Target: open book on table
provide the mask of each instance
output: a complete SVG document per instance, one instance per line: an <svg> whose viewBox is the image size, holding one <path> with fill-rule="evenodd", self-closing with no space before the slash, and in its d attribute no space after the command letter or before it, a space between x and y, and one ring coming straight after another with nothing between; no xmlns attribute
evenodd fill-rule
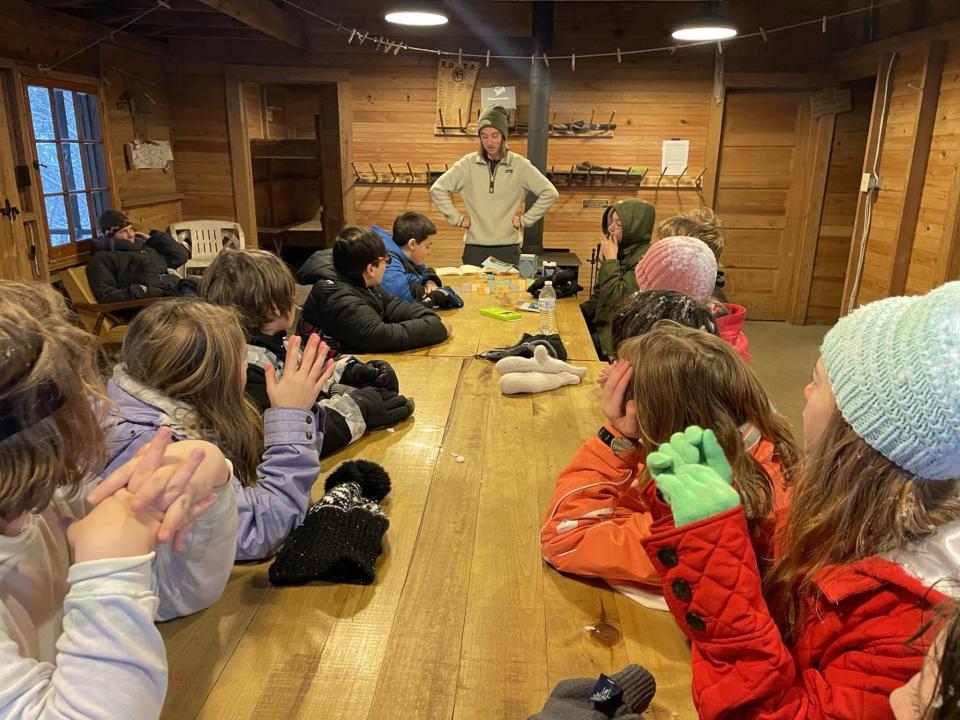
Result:
<svg viewBox="0 0 960 720"><path fill-rule="evenodd" d="M490 272L497 274L514 274L518 273L517 269L512 265L491 256L484 260L481 266L466 264L459 267L443 267L434 269L438 276L451 275L475 275L484 274Z"/></svg>

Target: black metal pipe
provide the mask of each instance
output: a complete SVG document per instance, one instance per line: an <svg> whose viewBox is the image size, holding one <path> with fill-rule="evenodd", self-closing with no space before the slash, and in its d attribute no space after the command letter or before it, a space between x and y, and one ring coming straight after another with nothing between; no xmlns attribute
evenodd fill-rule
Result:
<svg viewBox="0 0 960 720"><path fill-rule="evenodd" d="M543 0L532 2L532 53L536 59L532 62L530 72L530 106L529 111L527 157L540 172L546 174L549 110L551 91L551 69L543 60L544 54L549 55L552 49L554 14L554 0ZM543 249L543 220L525 230L524 234L523 251L529 253L540 253ZM536 200L528 194L525 207L529 209Z"/></svg>

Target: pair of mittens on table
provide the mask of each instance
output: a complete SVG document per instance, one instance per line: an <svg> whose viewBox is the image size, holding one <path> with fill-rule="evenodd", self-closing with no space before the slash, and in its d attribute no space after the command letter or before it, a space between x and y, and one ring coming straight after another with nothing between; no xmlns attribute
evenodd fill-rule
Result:
<svg viewBox="0 0 960 720"><path fill-rule="evenodd" d="M551 356L546 348L541 345L536 347L532 358L516 357L506 357L496 362L496 370L500 375L499 386L503 394L539 393L555 389L567 385L578 384L586 374L586 368L577 367Z"/></svg>

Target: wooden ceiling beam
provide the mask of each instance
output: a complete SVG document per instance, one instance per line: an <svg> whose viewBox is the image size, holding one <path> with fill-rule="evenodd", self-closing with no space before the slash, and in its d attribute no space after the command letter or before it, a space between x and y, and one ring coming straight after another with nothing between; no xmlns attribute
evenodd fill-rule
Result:
<svg viewBox="0 0 960 720"><path fill-rule="evenodd" d="M307 38L302 24L298 19L267 0L200 0L203 4L235 19L273 38L302 49L307 49Z"/></svg>

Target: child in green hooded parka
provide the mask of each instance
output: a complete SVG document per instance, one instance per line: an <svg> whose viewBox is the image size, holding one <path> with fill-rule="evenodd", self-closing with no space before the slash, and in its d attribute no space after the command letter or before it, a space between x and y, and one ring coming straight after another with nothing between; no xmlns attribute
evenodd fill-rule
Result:
<svg viewBox="0 0 960 720"><path fill-rule="evenodd" d="M601 358L612 356L611 321L625 299L638 290L634 272L635 267L650 246L655 220L655 207L642 199L631 198L618 201L605 210L601 224L603 236L600 245L599 269L596 283L589 299L580 306L590 329Z"/></svg>

